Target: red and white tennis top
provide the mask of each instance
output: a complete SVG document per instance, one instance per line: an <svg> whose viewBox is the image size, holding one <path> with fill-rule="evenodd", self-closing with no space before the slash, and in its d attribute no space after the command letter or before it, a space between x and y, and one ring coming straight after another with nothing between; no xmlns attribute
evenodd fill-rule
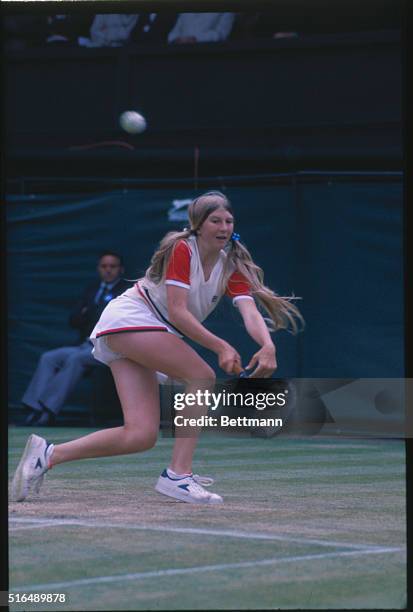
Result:
<svg viewBox="0 0 413 612"><path fill-rule="evenodd" d="M156 284L146 277L137 282L139 293L156 307L164 319L169 320L167 302L167 296L166 285L173 285L188 289L188 310L201 322L207 318L217 305L223 294L232 298L235 306L239 299L252 299L250 283L240 272L234 270L228 281L224 293L221 284L224 265L227 256L224 250L221 250L219 258L212 271L209 279L205 281L204 274L196 239L193 235L187 239L179 241L175 246L169 261L164 282Z"/></svg>

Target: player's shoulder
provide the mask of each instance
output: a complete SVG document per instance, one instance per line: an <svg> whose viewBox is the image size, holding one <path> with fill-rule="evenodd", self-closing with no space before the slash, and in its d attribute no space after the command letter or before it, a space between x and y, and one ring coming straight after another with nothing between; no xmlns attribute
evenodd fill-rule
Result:
<svg viewBox="0 0 413 612"><path fill-rule="evenodd" d="M178 240L174 246L173 250L173 254L179 256L187 258L191 258L195 251L193 243L190 237L189 239L184 239Z"/></svg>

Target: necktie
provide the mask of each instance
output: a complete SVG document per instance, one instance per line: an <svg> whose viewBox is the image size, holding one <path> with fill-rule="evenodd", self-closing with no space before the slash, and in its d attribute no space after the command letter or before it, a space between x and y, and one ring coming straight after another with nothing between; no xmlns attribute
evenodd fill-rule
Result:
<svg viewBox="0 0 413 612"><path fill-rule="evenodd" d="M110 290L109 289L108 285L105 285L100 301L104 303L107 301L106 299L108 295Z"/></svg>
<svg viewBox="0 0 413 612"><path fill-rule="evenodd" d="M99 304L103 303L105 295L107 295L108 291L108 285L105 283L101 283L100 287L95 297L95 304Z"/></svg>

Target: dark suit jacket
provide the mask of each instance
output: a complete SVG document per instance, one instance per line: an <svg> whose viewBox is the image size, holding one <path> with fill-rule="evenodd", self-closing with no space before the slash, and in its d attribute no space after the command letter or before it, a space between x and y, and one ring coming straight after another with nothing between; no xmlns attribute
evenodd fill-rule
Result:
<svg viewBox="0 0 413 612"><path fill-rule="evenodd" d="M80 334L80 344L89 336L100 317L107 303L97 305L94 301L96 294L99 289L101 281L98 279L86 287L82 297L77 303L70 315L69 322L71 326L78 329ZM131 283L124 280L120 279L116 285L112 288L111 293L114 298L120 295L127 289L131 287ZM82 312L85 307L85 312Z"/></svg>
<svg viewBox="0 0 413 612"><path fill-rule="evenodd" d="M149 24L149 28L146 32L142 27L146 21L147 13L140 13L137 23L130 35L129 42L133 44L145 42L150 43L167 43L167 36L174 26L178 16L178 13L164 12L157 13L155 20Z"/></svg>

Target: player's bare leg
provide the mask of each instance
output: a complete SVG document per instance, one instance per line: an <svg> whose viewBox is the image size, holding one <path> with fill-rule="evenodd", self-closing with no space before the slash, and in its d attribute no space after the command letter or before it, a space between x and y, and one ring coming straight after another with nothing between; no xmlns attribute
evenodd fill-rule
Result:
<svg viewBox="0 0 413 612"><path fill-rule="evenodd" d="M120 388L124 418L124 426L99 431L63 444L53 445L43 438L34 434L30 435L12 482L11 499L15 501L23 501L32 489L39 492L45 473L53 466L63 462L87 458L133 453L149 449L156 443L159 427L159 388L155 373L127 359L123 359L116 363L116 379L121 383Z"/></svg>
<svg viewBox="0 0 413 612"><path fill-rule="evenodd" d="M111 366L122 407L124 422L123 426L98 431L66 443L55 445L51 458L51 466L68 461L87 458L135 453L147 450L154 446L158 436L160 415L159 404L159 388L155 372L127 359L121 359L113 362Z"/></svg>
<svg viewBox="0 0 413 612"><path fill-rule="evenodd" d="M159 428L159 391L155 370L159 369L170 377L188 381L186 389L188 393L195 393L197 389L213 386L214 374L207 364L188 345L168 332L132 333L111 337L109 344L116 351L128 357L111 362L111 367L122 407L124 418L124 426L102 430L69 442L55 446L51 461L52 465L68 461L79 459L139 452L150 448L155 443ZM193 452L197 439L177 438L172 469L190 473ZM138 360L144 362L145 366L141 365Z"/></svg>
<svg viewBox="0 0 413 612"><path fill-rule="evenodd" d="M148 366L161 371L170 377L186 382L186 393L194 393L213 388L215 381L215 375L211 368L207 365L191 347L175 336L165 333L156 334L156 341L147 338L148 334L145 334L148 345L143 347L139 338L133 334L127 334L111 337L109 344L113 350L136 360L144 358L145 362ZM199 427L180 427L176 436L170 468L164 470L159 478L155 488L159 492L163 494L185 502L214 504L222 502L222 498L216 494L207 492L201 485L207 486L213 483L212 479L199 477L192 475L192 460L200 429ZM181 415L191 417L200 417L208 411L205 404L200 406L186 406Z"/></svg>
<svg viewBox="0 0 413 612"><path fill-rule="evenodd" d="M165 373L171 378L182 381L186 383L185 392L194 394L198 391L212 390L215 383L215 374L208 364L190 347L181 339L171 334L163 332L157 333L147 333L114 335L110 337L108 344L114 351L122 354L135 361L142 360L146 366ZM192 460L200 428L193 427L181 428L176 438L170 467L178 474L188 473L192 472ZM199 417L207 412L204 406L195 406L184 410L185 416Z"/></svg>
<svg viewBox="0 0 413 612"><path fill-rule="evenodd" d="M128 333L111 337L109 344L114 351L123 354L126 358L114 361L111 366L124 414L124 426L98 431L78 439L54 446L50 455L44 461L44 471L60 463L80 459L140 452L149 449L156 443L159 427L159 394L156 371L160 370L172 378L187 382L186 392L190 393L213 387L215 376L212 370L191 347L177 337L165 332L138 333ZM190 474L192 470L192 459L197 440L199 429L192 428L186 435L183 431L175 440L171 469L177 474ZM193 491L198 487L198 494L202 491L212 500L219 497L210 494L194 483ZM204 411L200 407L198 417Z"/></svg>

